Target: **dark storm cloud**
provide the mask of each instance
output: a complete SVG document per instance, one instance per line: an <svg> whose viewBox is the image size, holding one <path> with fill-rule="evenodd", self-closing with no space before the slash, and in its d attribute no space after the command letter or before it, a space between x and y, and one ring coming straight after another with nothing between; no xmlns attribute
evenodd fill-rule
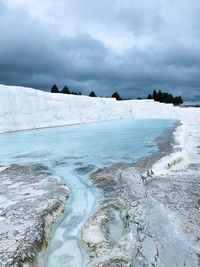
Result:
<svg viewBox="0 0 200 267"><path fill-rule="evenodd" d="M104 0L97 2L89 0L83 2L79 0L57 1L38 1L8 0L6 4L0 0L0 83L30 86L48 90L54 81L60 86L67 84L75 90L81 90L86 93L93 89L100 95L110 95L114 90L118 90L126 97L146 96L153 88L159 88L174 93L180 94L187 99L195 100L200 98L200 34L199 30L200 22L199 16L200 4L197 0L175 2L170 0L164 2L160 0L148 1L137 1L133 0L117 1Z"/></svg>

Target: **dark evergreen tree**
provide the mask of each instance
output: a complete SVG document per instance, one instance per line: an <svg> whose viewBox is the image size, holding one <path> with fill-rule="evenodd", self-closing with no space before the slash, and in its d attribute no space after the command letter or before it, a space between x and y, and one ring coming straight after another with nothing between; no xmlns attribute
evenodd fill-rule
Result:
<svg viewBox="0 0 200 267"><path fill-rule="evenodd" d="M70 94L70 90L69 90L68 86L64 86L61 92L61 93L66 94Z"/></svg>
<svg viewBox="0 0 200 267"><path fill-rule="evenodd" d="M119 100L117 101L122 100L123 100L120 95L119 95L117 91L112 94L112 98L116 98L116 100Z"/></svg>
<svg viewBox="0 0 200 267"><path fill-rule="evenodd" d="M174 105L179 105L183 103L183 101L181 97L179 96L175 97L174 97L173 101Z"/></svg>
<svg viewBox="0 0 200 267"><path fill-rule="evenodd" d="M183 104L183 100L181 96L177 97L179 98L179 104Z"/></svg>
<svg viewBox="0 0 200 267"><path fill-rule="evenodd" d="M153 98L156 102L157 97L157 93L155 89L153 92Z"/></svg>
<svg viewBox="0 0 200 267"><path fill-rule="evenodd" d="M97 97L94 91L90 91L92 92L88 95L91 97Z"/></svg>
<svg viewBox="0 0 200 267"><path fill-rule="evenodd" d="M163 95L163 102L166 103L168 102L166 102L167 100L168 94L164 92Z"/></svg>
<svg viewBox="0 0 200 267"><path fill-rule="evenodd" d="M175 97L171 94L164 92L163 93L160 89L159 92L156 92L154 89L153 94L153 99L156 101L167 103L173 103L175 105L179 105L183 103L183 101L181 97L182 96L177 96ZM147 98L147 99L151 99L151 95L150 94Z"/></svg>
<svg viewBox="0 0 200 267"><path fill-rule="evenodd" d="M54 84L51 89L51 93L59 93L59 90L56 84Z"/></svg>
<svg viewBox="0 0 200 267"><path fill-rule="evenodd" d="M165 104L166 103L173 103L174 99L174 98L172 94L168 94L167 92L167 96Z"/></svg>
<svg viewBox="0 0 200 267"><path fill-rule="evenodd" d="M147 98L148 99L153 99L152 95L150 93Z"/></svg>
<svg viewBox="0 0 200 267"><path fill-rule="evenodd" d="M163 94L161 90L160 89L157 95L157 101L162 102L163 102Z"/></svg>

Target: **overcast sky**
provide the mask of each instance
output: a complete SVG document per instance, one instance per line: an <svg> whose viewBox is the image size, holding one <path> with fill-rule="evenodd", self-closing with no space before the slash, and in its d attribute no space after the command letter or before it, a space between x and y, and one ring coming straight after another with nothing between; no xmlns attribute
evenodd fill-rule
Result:
<svg viewBox="0 0 200 267"><path fill-rule="evenodd" d="M187 100L200 100L200 0L41 0L0 0L0 83L11 85L20 85L49 90L54 81L61 87L66 84L74 90L80 90L84 93L94 90L98 95L109 95L114 91L118 90L123 97L144 97L155 88L181 95Z"/></svg>

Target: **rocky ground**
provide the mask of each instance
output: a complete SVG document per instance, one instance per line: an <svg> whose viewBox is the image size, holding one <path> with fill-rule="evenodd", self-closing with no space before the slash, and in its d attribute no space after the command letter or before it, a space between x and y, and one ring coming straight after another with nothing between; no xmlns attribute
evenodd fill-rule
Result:
<svg viewBox="0 0 200 267"><path fill-rule="evenodd" d="M116 166L111 169L103 169L94 174L94 178L97 184L102 186L105 182L105 188L107 199L102 205L97 212L85 227L84 233L82 238L87 245L91 252L91 261L88 266L163 266L167 267L182 266L195 267L200 266L200 252L199 239L200 219L199 204L200 200L199 167L191 165L187 171L175 171L168 175L156 177L149 177L144 180L139 169L134 168L120 169ZM108 229L110 207L121 210L121 217L124 223L124 228L123 235L117 244L113 244ZM93 236L92 240L89 236Z"/></svg>
<svg viewBox="0 0 200 267"><path fill-rule="evenodd" d="M64 185L58 180L58 178L50 173L47 168L39 164L20 166L18 165L11 165L0 172L0 249L0 267L19 266L44 266L44 252L51 234L53 225L58 222L60 216L64 211L65 206L68 195L68 191Z"/></svg>
<svg viewBox="0 0 200 267"><path fill-rule="evenodd" d="M177 266L182 267L200 267L200 167L198 163L190 164L186 170L172 171L168 174L156 176L147 176L143 173L148 170L158 155L152 158L150 157L139 161L138 163L131 165L120 164L107 168L100 169L93 173L91 177L97 186L104 189L105 200L87 224L83 230L82 239L87 246L90 252L90 261L87 267L106 266L124 266L145 267L149 266L166 267L173 267ZM109 230L111 208L119 210L123 221L123 234L117 243L113 242L111 234Z"/></svg>

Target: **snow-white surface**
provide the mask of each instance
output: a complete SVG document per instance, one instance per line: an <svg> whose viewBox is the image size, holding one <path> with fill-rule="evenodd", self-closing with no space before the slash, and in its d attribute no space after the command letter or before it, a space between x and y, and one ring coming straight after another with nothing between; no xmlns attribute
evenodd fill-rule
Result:
<svg viewBox="0 0 200 267"><path fill-rule="evenodd" d="M69 192L66 186L59 182L57 177L49 173L44 165L38 164L30 164L25 166L19 165L12 165L0 172L0 179L1 183L0 192L0 267L27 266L45 266L39 263L40 260L36 254L40 246L41 251L46 249L46 242L48 242L52 229L53 224L57 224L59 218L63 212L65 207L66 201L69 195ZM28 264L33 260L34 264ZM27 261L27 264L22 264Z"/></svg>
<svg viewBox="0 0 200 267"><path fill-rule="evenodd" d="M126 103L130 105L132 109L131 113L132 113L133 118L137 119L141 119L145 118L146 119L150 118L153 119L153 118L158 119L156 118L163 119L177 119L183 121L187 123L200 123L200 108L197 108L193 107L187 108L176 106L172 104L167 104L156 102L152 100L131 100L129 101L125 101Z"/></svg>
<svg viewBox="0 0 200 267"><path fill-rule="evenodd" d="M31 129L72 124L83 123L94 121L99 121L113 119L125 118L130 117L130 110L127 109L126 103L118 103L115 99L107 98L94 98L86 96L81 96L58 94L54 94L29 88L10 86L6 86L0 85L0 132L14 131L19 130Z"/></svg>
<svg viewBox="0 0 200 267"><path fill-rule="evenodd" d="M188 132L188 126L186 126L186 123L182 122L182 123L176 130L173 134L174 134L175 141L176 143L174 147L174 152L162 158L155 163L150 171L151 176L152 175L160 175L169 173L173 168L175 170L183 168L187 166L189 162L188 150L190 149L189 143Z"/></svg>
<svg viewBox="0 0 200 267"><path fill-rule="evenodd" d="M196 122L200 123L200 109L196 108L183 108L175 107L170 104L164 104L152 101L153 100L140 100L118 101L112 98L94 98L86 96L79 96L59 94L54 94L29 88L21 87L0 85L0 133L11 131L31 129L80 123L85 123L95 121L109 120L123 118L133 118L137 119L148 118L168 118L179 119L186 122Z"/></svg>
<svg viewBox="0 0 200 267"><path fill-rule="evenodd" d="M191 123L187 122L187 123L183 121L181 126L178 127L174 133L174 136L176 143L174 147L174 152L162 158L153 165L151 171L150 169L149 174L154 175L161 175L166 174L173 170L178 170L186 168L188 164L199 164L200 160L200 155L198 151L199 147L200 129L200 124L198 121L195 123Z"/></svg>

